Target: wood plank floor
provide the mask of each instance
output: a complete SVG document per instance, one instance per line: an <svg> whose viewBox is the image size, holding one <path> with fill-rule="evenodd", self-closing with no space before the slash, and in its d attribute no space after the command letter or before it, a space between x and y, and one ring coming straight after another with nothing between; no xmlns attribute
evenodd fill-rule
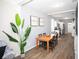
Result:
<svg viewBox="0 0 79 59"><path fill-rule="evenodd" d="M75 59L74 50L74 40L70 34L67 34L63 37L59 38L58 45L54 48L56 49L50 49L50 52L47 52L47 50L41 47L37 49L38 48L34 48L27 52L25 58L23 59ZM18 57L17 59L19 59Z"/></svg>

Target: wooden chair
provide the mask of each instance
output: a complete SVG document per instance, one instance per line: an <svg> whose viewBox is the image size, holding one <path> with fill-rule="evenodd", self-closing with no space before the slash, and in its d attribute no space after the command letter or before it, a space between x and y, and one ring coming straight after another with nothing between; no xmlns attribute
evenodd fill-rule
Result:
<svg viewBox="0 0 79 59"><path fill-rule="evenodd" d="M41 40L39 43L40 48L41 47L42 47L43 42ZM41 35L43 34L38 34L39 37L43 36Z"/></svg>
<svg viewBox="0 0 79 59"><path fill-rule="evenodd" d="M49 46L52 48L56 47L55 46L55 38L57 37L53 36L52 40L49 42Z"/></svg>
<svg viewBox="0 0 79 59"><path fill-rule="evenodd" d="M40 47L44 47L45 49L46 45L46 42L42 41L39 42ZM46 33L42 33L44 34L39 34L39 36L46 35Z"/></svg>
<svg viewBox="0 0 79 59"><path fill-rule="evenodd" d="M45 42L43 42L43 47L46 48L47 43ZM46 36L46 33L43 33L44 36Z"/></svg>
<svg viewBox="0 0 79 59"><path fill-rule="evenodd" d="M58 43L58 35L57 33L55 37L54 35L52 39L49 43L49 44L52 48L56 48L55 47Z"/></svg>

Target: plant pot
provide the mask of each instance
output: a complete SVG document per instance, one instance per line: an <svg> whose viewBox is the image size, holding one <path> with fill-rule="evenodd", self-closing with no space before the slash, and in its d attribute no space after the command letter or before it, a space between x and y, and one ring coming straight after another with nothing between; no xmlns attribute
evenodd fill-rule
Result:
<svg viewBox="0 0 79 59"><path fill-rule="evenodd" d="M21 54L21 59L23 59L25 56L25 54Z"/></svg>

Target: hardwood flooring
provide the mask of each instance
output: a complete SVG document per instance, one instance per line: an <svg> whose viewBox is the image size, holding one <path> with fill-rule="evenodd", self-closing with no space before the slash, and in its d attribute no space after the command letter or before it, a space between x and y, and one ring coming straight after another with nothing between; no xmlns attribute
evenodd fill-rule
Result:
<svg viewBox="0 0 79 59"><path fill-rule="evenodd" d="M47 50L41 47L37 49L38 48L34 48L30 50L27 52L26 51L26 55L24 59L75 59L74 50L74 40L70 34L68 34L63 37L59 38L58 44L54 49L50 49L50 52L47 52ZM17 59L19 59L18 57Z"/></svg>

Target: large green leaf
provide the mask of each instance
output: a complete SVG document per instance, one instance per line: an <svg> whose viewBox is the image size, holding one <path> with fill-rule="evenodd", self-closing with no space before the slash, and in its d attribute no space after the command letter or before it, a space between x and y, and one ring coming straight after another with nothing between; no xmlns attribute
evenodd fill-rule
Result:
<svg viewBox="0 0 79 59"><path fill-rule="evenodd" d="M27 39L31 31L31 27L28 27L25 31L25 36L24 34L25 38L24 41Z"/></svg>
<svg viewBox="0 0 79 59"><path fill-rule="evenodd" d="M21 22L21 20L19 14L16 14L15 18L17 26L20 26Z"/></svg>
<svg viewBox="0 0 79 59"><path fill-rule="evenodd" d="M18 30L16 26L12 23L10 23L12 29L14 33L18 33Z"/></svg>
<svg viewBox="0 0 79 59"><path fill-rule="evenodd" d="M10 41L15 42L19 42L17 40L5 32L3 30L3 34L4 32L8 37Z"/></svg>
<svg viewBox="0 0 79 59"><path fill-rule="evenodd" d="M24 18L22 21L22 29L24 26Z"/></svg>

